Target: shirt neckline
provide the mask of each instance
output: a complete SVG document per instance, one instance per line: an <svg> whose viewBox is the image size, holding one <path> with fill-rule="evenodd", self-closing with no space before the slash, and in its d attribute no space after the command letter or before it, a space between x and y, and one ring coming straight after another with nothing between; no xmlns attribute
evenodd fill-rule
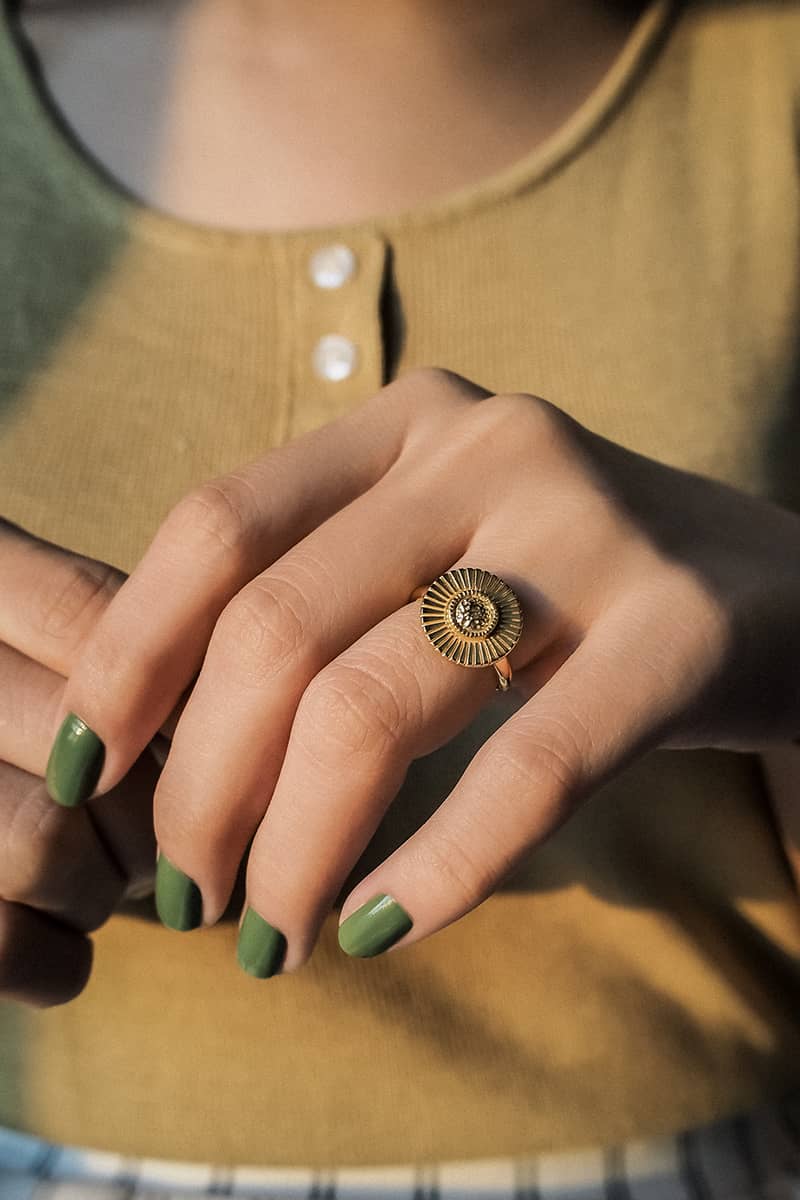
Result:
<svg viewBox="0 0 800 1200"><path fill-rule="evenodd" d="M194 246L252 247L277 242L319 240L381 232L387 235L409 228L431 226L481 210L537 184L574 156L620 107L680 5L677 0L649 0L605 75L574 111L554 132L510 165L480 179L397 213L377 214L349 222L281 230L237 229L203 224L174 216L139 199L118 183L69 134L41 94L14 26L9 0L0 0L0 70L9 82L23 119L30 123L41 151L41 163L60 183L76 190L99 218L125 228L129 237Z"/></svg>

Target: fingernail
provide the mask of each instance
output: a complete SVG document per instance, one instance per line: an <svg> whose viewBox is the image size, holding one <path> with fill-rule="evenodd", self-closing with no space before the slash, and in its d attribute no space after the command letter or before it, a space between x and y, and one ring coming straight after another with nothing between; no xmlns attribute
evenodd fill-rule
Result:
<svg viewBox="0 0 800 1200"><path fill-rule="evenodd" d="M105 747L102 741L76 713L69 713L63 721L52 746L46 769L46 788L52 799L63 806L72 807L78 806L92 795L103 768L105 756Z"/></svg>
<svg viewBox="0 0 800 1200"><path fill-rule="evenodd" d="M239 932L237 947L237 960L240 967L250 975L259 978L267 978L277 973L282 965L288 943L284 935L258 915L252 908L248 907Z"/></svg>
<svg viewBox="0 0 800 1200"><path fill-rule="evenodd" d="M164 854L160 852L156 867L155 899L158 916L165 926L174 930L187 931L198 928L202 923L202 896L200 890L193 880L171 863Z"/></svg>
<svg viewBox="0 0 800 1200"><path fill-rule="evenodd" d="M386 950L412 928L413 920L392 896L383 894L375 897L358 909L340 925L338 935L340 947L348 954L360 957L369 957L377 955Z"/></svg>

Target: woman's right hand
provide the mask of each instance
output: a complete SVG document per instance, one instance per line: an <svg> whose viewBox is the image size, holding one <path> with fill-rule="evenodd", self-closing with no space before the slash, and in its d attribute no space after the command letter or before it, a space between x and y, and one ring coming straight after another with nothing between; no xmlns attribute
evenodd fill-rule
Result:
<svg viewBox="0 0 800 1200"><path fill-rule="evenodd" d="M54 806L46 791L44 780L53 723L67 678L89 632L125 578L123 573L99 561L65 551L0 518L0 996L42 1006L63 1003L81 992L90 975L93 948L87 934L101 926L124 896L135 895L153 874L156 850L151 802L160 768L151 754L145 752L115 789L79 810Z"/></svg>

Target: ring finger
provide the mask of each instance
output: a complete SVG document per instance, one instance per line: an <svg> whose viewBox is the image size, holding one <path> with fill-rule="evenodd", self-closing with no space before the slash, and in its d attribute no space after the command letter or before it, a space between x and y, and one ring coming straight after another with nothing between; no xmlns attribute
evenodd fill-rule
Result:
<svg viewBox="0 0 800 1200"><path fill-rule="evenodd" d="M239 964L255 975L271 975L279 966L278 951L286 950L284 970L296 970L310 955L319 927L352 867L359 859L396 794L412 760L432 752L465 727L495 694L496 678L493 668L463 669L432 651L420 629L418 604L413 603L392 614L356 642L316 677L298 706L285 759L268 809L253 841L248 860L247 884L248 906L240 938ZM560 626L554 614L538 608L534 590L514 582L528 619L512 656L518 668L553 644ZM457 566L474 565L471 555Z"/></svg>

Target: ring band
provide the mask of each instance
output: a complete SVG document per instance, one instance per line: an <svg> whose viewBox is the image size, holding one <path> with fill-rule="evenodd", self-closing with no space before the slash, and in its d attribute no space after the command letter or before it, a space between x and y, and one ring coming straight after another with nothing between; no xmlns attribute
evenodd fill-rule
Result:
<svg viewBox="0 0 800 1200"><path fill-rule="evenodd" d="M460 665L468 667L493 667L497 677L497 689L505 692L512 682L512 669L508 656L520 638L523 624L522 609L518 598L508 584L490 572L476 567L462 567L448 570L427 585L416 588L411 595L411 601L421 597L420 618L424 634L439 653Z"/></svg>

